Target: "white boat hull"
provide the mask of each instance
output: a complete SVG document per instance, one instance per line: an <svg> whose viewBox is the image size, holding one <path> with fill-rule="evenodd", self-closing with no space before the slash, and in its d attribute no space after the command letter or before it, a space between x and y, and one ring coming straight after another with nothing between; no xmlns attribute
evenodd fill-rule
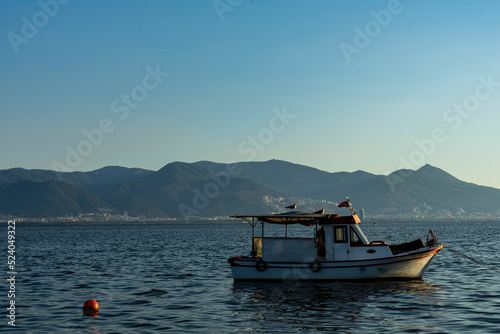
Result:
<svg viewBox="0 0 500 334"><path fill-rule="evenodd" d="M234 257L229 260L231 267L234 281L271 280L359 280L382 279L418 279L423 276L435 255L442 249L443 245L432 245L409 252L388 257L375 259L340 261L316 261L301 263L279 262L266 262L259 258Z"/></svg>

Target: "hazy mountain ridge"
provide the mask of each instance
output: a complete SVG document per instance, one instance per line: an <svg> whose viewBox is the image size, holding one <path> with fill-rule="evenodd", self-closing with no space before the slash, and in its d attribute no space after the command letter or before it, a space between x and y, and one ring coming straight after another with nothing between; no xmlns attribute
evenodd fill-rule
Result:
<svg viewBox="0 0 500 334"><path fill-rule="evenodd" d="M10 214L18 216L33 217L39 216L46 217L54 216L75 215L83 213L99 212L104 210L108 212L116 213L116 209L111 206L98 196L61 181L51 180L41 182L25 181L24 180L13 183L0 185L0 205L1 211L5 214Z"/></svg>
<svg viewBox="0 0 500 334"><path fill-rule="evenodd" d="M48 170L15 168L4 170L0 170L0 184L14 183L18 181L23 181L42 182L52 180L58 180L83 189L95 194L104 194L118 184L132 180L140 176L151 174L153 171L137 168L130 168L115 166L110 166L87 172L59 172Z"/></svg>
<svg viewBox="0 0 500 334"><path fill-rule="evenodd" d="M237 211L257 210L264 213L268 207L262 201L263 196L278 196L282 195L256 182L246 179L236 178L221 180L214 179L214 174L194 164L175 162L165 166L157 172L120 185L111 191L109 195L114 197L125 198L132 196L148 201L157 207L168 216L173 217L204 216L213 216L230 215Z"/></svg>
<svg viewBox="0 0 500 334"><path fill-rule="evenodd" d="M387 175L376 175L362 171L329 173L313 168L277 160L272 160L267 162L250 162L238 163L239 175L265 184L272 189L292 196L313 198L339 202L349 195L356 209L363 208L371 214L403 214L420 213L445 215L460 212L480 212L496 214L500 214L500 189L476 185L462 181L442 170L427 164L417 170L399 170ZM228 165L203 161L194 163L215 172L224 170Z"/></svg>
<svg viewBox="0 0 500 334"><path fill-rule="evenodd" d="M376 175L361 171L357 171L352 173L346 172L339 172L331 173L307 166L295 164L279 160L271 160L264 162L243 162L237 164L239 172L236 177L247 178L265 185L274 190L292 196L337 201L347 196L352 188L377 177ZM207 161L195 162L195 164L216 173L217 172L223 171L227 168L227 164L207 162Z"/></svg>
<svg viewBox="0 0 500 334"><path fill-rule="evenodd" d="M57 216L96 212L123 214L125 210L131 216L186 218L190 216L224 216L236 213L262 213L280 210L286 201L293 197L300 202L301 197L340 203L349 195L356 210L363 207L368 214L403 215L450 215L470 213L500 214L500 189L481 186L461 181L441 169L426 165L417 170L400 170L387 175L376 175L362 171L329 173L314 168L278 160L264 162L243 162L231 165L206 161L191 163L176 162L168 164L156 172L122 167L107 167L91 172L57 173L53 171L39 170L27 170L19 168L0 171L0 212L13 215L36 216ZM230 178L228 170L235 171Z"/></svg>

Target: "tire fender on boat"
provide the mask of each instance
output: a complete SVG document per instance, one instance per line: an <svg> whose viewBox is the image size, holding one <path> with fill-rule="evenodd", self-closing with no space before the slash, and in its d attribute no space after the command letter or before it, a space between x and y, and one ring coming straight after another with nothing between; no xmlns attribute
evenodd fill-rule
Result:
<svg viewBox="0 0 500 334"><path fill-rule="evenodd" d="M311 271L315 272L319 272L321 270L321 266L320 262L317 259L312 262L311 261L310 267Z"/></svg>
<svg viewBox="0 0 500 334"><path fill-rule="evenodd" d="M261 259L262 260L259 260L256 264L256 269L261 272L266 270L267 266L267 263Z"/></svg>

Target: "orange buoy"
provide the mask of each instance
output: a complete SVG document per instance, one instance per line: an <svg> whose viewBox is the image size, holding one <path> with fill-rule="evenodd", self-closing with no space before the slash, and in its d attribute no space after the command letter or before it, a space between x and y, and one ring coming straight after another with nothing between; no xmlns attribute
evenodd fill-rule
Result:
<svg viewBox="0 0 500 334"><path fill-rule="evenodd" d="M87 316L91 316L96 317L98 316L99 309L99 305L96 300L92 299L88 299L90 300L86 300L83 305L83 314Z"/></svg>

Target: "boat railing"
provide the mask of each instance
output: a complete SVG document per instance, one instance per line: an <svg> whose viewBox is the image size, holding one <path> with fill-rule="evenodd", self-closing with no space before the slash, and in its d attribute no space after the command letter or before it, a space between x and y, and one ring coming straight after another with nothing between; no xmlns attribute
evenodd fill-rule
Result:
<svg viewBox="0 0 500 334"><path fill-rule="evenodd" d="M439 243L437 241L437 239L432 230L430 230L427 236L426 245L429 246Z"/></svg>

